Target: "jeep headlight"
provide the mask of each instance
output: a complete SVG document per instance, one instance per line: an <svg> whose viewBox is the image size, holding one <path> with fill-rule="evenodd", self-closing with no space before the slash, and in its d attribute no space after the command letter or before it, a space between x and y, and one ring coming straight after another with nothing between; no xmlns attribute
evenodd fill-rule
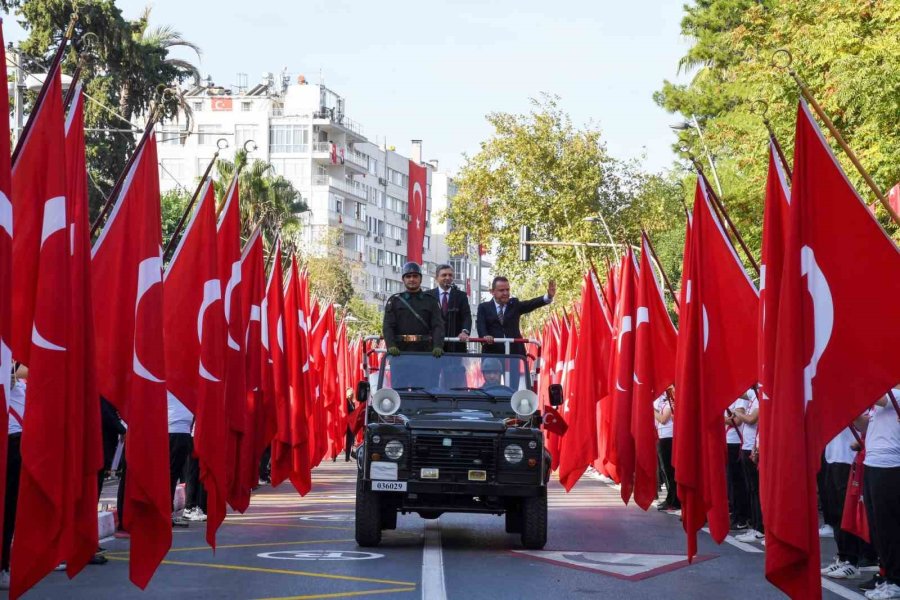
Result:
<svg viewBox="0 0 900 600"><path fill-rule="evenodd" d="M506 446L504 450L504 457L507 462L511 464L516 464L520 462L523 458L524 454L523 450L521 446L517 444L511 444Z"/></svg>
<svg viewBox="0 0 900 600"><path fill-rule="evenodd" d="M387 457L393 460L396 460L403 456L404 448L403 443L398 440L391 440L386 444L385 449L385 453Z"/></svg>

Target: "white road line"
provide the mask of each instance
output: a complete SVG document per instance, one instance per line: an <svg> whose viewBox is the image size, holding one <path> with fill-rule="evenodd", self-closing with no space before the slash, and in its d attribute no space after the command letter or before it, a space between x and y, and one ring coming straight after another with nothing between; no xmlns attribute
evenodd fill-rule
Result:
<svg viewBox="0 0 900 600"><path fill-rule="evenodd" d="M743 542L737 541L732 535L727 535L724 541L729 544L743 551L750 553L763 553L762 549ZM708 534L711 534L708 528L704 527L702 530Z"/></svg>
<svg viewBox="0 0 900 600"><path fill-rule="evenodd" d="M422 568L422 600L447 600L443 565L441 543L441 533L439 519L426 521Z"/></svg>
<svg viewBox="0 0 900 600"><path fill-rule="evenodd" d="M841 597L851 600L865 600L865 596L861 594L852 591L838 584L823 577L822 580L822 587Z"/></svg>

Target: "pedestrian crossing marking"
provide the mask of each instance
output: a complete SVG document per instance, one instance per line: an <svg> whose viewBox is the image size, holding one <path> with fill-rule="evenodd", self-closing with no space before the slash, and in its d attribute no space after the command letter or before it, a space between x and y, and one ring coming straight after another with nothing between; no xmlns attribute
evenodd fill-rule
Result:
<svg viewBox="0 0 900 600"><path fill-rule="evenodd" d="M641 580L690 565L683 554L640 554L630 553L571 551L538 551L514 550L514 554L521 557L530 557L562 566L595 572L631 581ZM694 563L714 558L713 555L694 557Z"/></svg>

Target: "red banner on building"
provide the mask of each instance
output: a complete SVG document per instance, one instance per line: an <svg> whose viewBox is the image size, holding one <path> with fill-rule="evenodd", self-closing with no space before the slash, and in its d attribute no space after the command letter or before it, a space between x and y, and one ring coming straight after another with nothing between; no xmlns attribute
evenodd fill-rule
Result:
<svg viewBox="0 0 900 600"><path fill-rule="evenodd" d="M409 160L409 178L408 207L409 213L407 260L421 264L422 260L426 217L427 168Z"/></svg>
<svg viewBox="0 0 900 600"><path fill-rule="evenodd" d="M233 108L233 102L232 98L228 97L221 97L217 98L211 98L211 107L212 111L231 111Z"/></svg>

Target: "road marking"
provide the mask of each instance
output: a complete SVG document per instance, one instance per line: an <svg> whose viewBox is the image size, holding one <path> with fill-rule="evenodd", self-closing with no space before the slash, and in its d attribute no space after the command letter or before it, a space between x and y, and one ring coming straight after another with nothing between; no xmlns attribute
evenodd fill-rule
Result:
<svg viewBox="0 0 900 600"><path fill-rule="evenodd" d="M732 535L727 535L724 541L729 544L745 552L752 553L763 553L762 549L743 542L737 541ZM705 527L701 529L706 533L711 535L709 529Z"/></svg>
<svg viewBox="0 0 900 600"><path fill-rule="evenodd" d="M426 522L425 529L422 569L422 600L446 600L447 597L443 566L441 543L440 519Z"/></svg>
<svg viewBox="0 0 900 600"><path fill-rule="evenodd" d="M369 595L389 593L412 592L416 591L416 587L405 587L401 588L384 589L368 590L362 590L358 591L323 594L319 594L296 596L259 599L262 600L309 600L335 598L340 598Z"/></svg>
<svg viewBox="0 0 900 600"><path fill-rule="evenodd" d="M299 517L300 520L307 521L341 522L350 522L355 520L355 515L351 512L345 512L343 513L329 513L303 516Z"/></svg>
<svg viewBox="0 0 900 600"><path fill-rule="evenodd" d="M311 540L288 542L275 542L257 543L224 545L217 545L216 550L244 548L265 547L291 545L354 542L355 538L347 538L345 539ZM211 548L208 545L204 546L198 546L182 548L171 548L168 552L180 552L206 550ZM117 552L112 554L127 556L129 551Z"/></svg>
<svg viewBox="0 0 900 600"><path fill-rule="evenodd" d="M241 565L229 565L165 560L160 564L167 565L197 567L202 567L216 569L289 575L338 580L414 587L416 586L415 582L410 582L351 576L280 569L253 567ZM122 557L110 557L110 560L126 561L129 559Z"/></svg>
<svg viewBox="0 0 900 600"><path fill-rule="evenodd" d="M569 551L537 551L515 550L513 554L520 557L536 559L562 566L611 576L630 581L637 581L685 567L690 564L682 554L644 554L605 552ZM694 563L701 562L715 557L710 555L699 555L694 558Z"/></svg>
<svg viewBox="0 0 900 600"><path fill-rule="evenodd" d="M307 525L283 523L243 522L232 522L224 521L222 525L239 526L279 527L300 528L326 529L350 531L355 529L352 527L343 527L319 525Z"/></svg>
<svg viewBox="0 0 900 600"><path fill-rule="evenodd" d="M344 561L367 560L383 558L383 554L355 551L323 550L302 550L298 551L280 551L263 553L257 554L258 557L263 558L283 560L326 561Z"/></svg>
<svg viewBox="0 0 900 600"><path fill-rule="evenodd" d="M850 600L865 600L865 596L861 594L852 591L838 584L823 577L822 580L822 587L832 592L837 595Z"/></svg>

